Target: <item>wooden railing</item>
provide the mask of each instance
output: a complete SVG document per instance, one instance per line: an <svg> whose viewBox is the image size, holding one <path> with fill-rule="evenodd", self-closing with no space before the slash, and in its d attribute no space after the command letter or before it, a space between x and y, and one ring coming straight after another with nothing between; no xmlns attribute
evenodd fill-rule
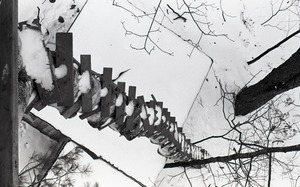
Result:
<svg viewBox="0 0 300 187"><path fill-rule="evenodd" d="M80 119L87 119L91 126L100 130L109 126L116 131L123 135L129 140L142 136L149 138L152 143L159 145L158 153L166 157L177 161L197 159L203 158L206 153L205 150L192 144L182 131L182 128L177 126L176 118L171 113L168 108L163 106L163 102L157 101L153 94L151 101L145 102L144 96L136 96L136 86L129 86L128 93L125 92L126 84L125 82L114 83L112 79L112 68L103 68L103 74L94 73L91 69L91 60L90 55L81 55L80 63L73 58L72 47L72 33L57 33L56 40L56 52L48 51L51 70L54 88L51 91L43 89L41 85L37 84L38 95L34 101L29 106L27 111L34 107L40 111L44 106L55 103L60 107L64 107L61 113L66 119L76 115L79 110L81 112ZM93 87L86 93L81 94L80 99L75 99L74 86L76 86L76 82L74 79L76 73L83 77L84 72L88 72L90 84ZM57 79L54 74L54 69L61 65L67 66L67 75L60 79ZM101 97L97 104L93 97L95 94L95 84L99 84L98 93L100 92ZM89 119L94 116L98 116L96 122ZM74 64L79 67L74 68Z"/></svg>

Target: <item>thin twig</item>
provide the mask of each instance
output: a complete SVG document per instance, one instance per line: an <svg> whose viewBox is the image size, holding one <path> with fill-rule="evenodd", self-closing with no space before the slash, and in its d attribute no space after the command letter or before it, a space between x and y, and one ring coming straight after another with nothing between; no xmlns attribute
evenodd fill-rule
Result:
<svg viewBox="0 0 300 187"><path fill-rule="evenodd" d="M296 31L284 39L282 40L278 43L272 47L268 49L264 52L259 55L259 56L248 62L246 63L249 65L250 65L257 61L264 56L273 50L277 48L282 44L290 39L300 33L300 29Z"/></svg>

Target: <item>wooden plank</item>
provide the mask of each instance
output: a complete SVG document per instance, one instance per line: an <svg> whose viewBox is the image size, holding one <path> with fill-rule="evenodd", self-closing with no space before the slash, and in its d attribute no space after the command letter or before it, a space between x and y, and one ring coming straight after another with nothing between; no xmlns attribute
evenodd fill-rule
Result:
<svg viewBox="0 0 300 187"><path fill-rule="evenodd" d="M82 105L81 102L81 100L77 100L74 105L70 106L71 107L66 107L61 113L62 116L67 119L68 118L74 117L77 113Z"/></svg>
<svg viewBox="0 0 300 187"><path fill-rule="evenodd" d="M170 130L170 135L171 141L175 143L176 142L175 135L175 122L176 118L172 116L171 118L170 116L170 127L169 132Z"/></svg>
<svg viewBox="0 0 300 187"><path fill-rule="evenodd" d="M56 36L56 67L60 67L61 65L65 65L67 68L67 75L57 80L58 84L58 86L61 96L61 101L57 103L59 107L60 106L72 106L74 103L74 79L73 58L73 38L72 33L57 33Z"/></svg>
<svg viewBox="0 0 300 187"><path fill-rule="evenodd" d="M139 103L142 104L141 108L143 108L142 111L144 110L146 113L145 115L147 116L146 119L144 119L142 118L141 120L143 124L143 130L142 134L147 137L149 138L153 135L150 133L149 132L150 124L146 107L146 102L145 104L144 98L145 97L141 96L137 98Z"/></svg>
<svg viewBox="0 0 300 187"><path fill-rule="evenodd" d="M51 73L53 83L53 87L54 86L52 90L48 90L44 88L43 88L41 84L36 83L37 88L39 97L42 105L38 108L42 108L46 106L47 105L55 103L60 102L62 98L60 95L59 90L58 83L54 74L54 63L52 54L50 50L48 48L47 50L49 62L49 65Z"/></svg>
<svg viewBox="0 0 300 187"><path fill-rule="evenodd" d="M112 91L111 87L112 81L112 68L103 68L103 73L102 88L105 89L106 87L107 91L107 95L106 96L101 98L101 115L104 119L105 118L109 117L110 113L110 107L112 103Z"/></svg>
<svg viewBox="0 0 300 187"><path fill-rule="evenodd" d="M116 112L115 117L117 126L118 125L123 125L124 114L125 110L125 102L126 102L124 98L125 92L125 82L118 82L117 85L119 91L116 93L118 94L117 99L120 93L121 94L120 97L122 94L123 100L123 101L121 105L120 106L116 106Z"/></svg>
<svg viewBox="0 0 300 187"><path fill-rule="evenodd" d="M128 97L127 105L128 103L128 105L133 102L133 103L135 106L134 102L135 104L136 91L136 87L132 86L129 86ZM130 131L134 129L133 123L134 117L131 113L131 116L127 116L126 119L126 129ZM136 110L135 108L134 110Z"/></svg>
<svg viewBox="0 0 300 187"><path fill-rule="evenodd" d="M154 126L154 131L156 135L157 133L160 134L161 133L162 123L162 119L161 119L159 124ZM163 108L163 102L156 102L156 106L157 105L156 107L158 107L162 110ZM162 115L162 113L161 111L161 115ZM161 118L162 116L159 117Z"/></svg>
<svg viewBox="0 0 300 187"><path fill-rule="evenodd" d="M18 19L18 0L2 0L0 3L0 74L0 82L0 117L1 121L0 126L1 127L0 134L0 187L6 187L19 186L18 183L18 108L17 110L18 90L17 86L18 84L17 62L18 40L18 33L17 29Z"/></svg>
<svg viewBox="0 0 300 187"><path fill-rule="evenodd" d="M148 115L146 110L145 105L144 97L142 96L138 96L137 99L138 107L140 108L140 112L146 112L142 114L144 115L142 116L141 114L141 119L140 119L142 123L142 125L139 130L139 136L146 136L147 131L146 128L149 127L149 121L147 117L147 119L143 119L144 116L144 118Z"/></svg>
<svg viewBox="0 0 300 187"><path fill-rule="evenodd" d="M83 93L81 94L82 108L82 112L84 113L88 113L92 112L92 94L90 89L87 93ZM91 56L89 55L81 55L80 58L81 63L80 70L81 75L86 71L87 71L89 75L90 84L91 86Z"/></svg>
<svg viewBox="0 0 300 187"><path fill-rule="evenodd" d="M170 134L168 129L169 127L168 123L169 123L170 116L170 112L168 112L168 110L164 108L163 107L162 113L165 118L166 121L162 123L161 130L161 135L159 140L160 144L165 143L167 141L169 141L170 137L169 139L169 134Z"/></svg>
<svg viewBox="0 0 300 187"><path fill-rule="evenodd" d="M154 135L154 120L152 125L151 122L149 123L150 125L148 128L148 133L150 137ZM154 111L154 119L155 117L155 102L153 101L149 101L151 102L147 102L147 105L148 107L153 109Z"/></svg>

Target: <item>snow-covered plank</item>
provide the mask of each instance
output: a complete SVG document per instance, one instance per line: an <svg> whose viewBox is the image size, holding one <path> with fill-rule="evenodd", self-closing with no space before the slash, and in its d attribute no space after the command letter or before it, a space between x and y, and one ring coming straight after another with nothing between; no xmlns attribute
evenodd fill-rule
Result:
<svg viewBox="0 0 300 187"><path fill-rule="evenodd" d="M89 55L81 55L80 58L81 63L80 70L80 71L82 78L85 78L84 75L87 74L87 79L88 83L86 82L83 83L88 84L89 84L89 88L91 84L91 56ZM92 94L90 90L89 89L86 93L82 93L81 95L82 107L82 112L84 113L88 113L92 112Z"/></svg>
<svg viewBox="0 0 300 187"><path fill-rule="evenodd" d="M164 108L163 107L162 114L164 117L163 122L161 126L161 135L159 137L159 143L160 145L166 142L166 140L167 142L169 138L169 134L168 125L170 116L170 112L168 112L168 109Z"/></svg>
<svg viewBox="0 0 300 187"><path fill-rule="evenodd" d="M150 126L147 112L145 104L145 101L143 96L138 96L137 99L139 106L141 109L141 117L142 125L141 129L142 128L140 133L138 134L141 135L146 136L146 137L150 136L148 134L148 127Z"/></svg>
<svg viewBox="0 0 300 187"><path fill-rule="evenodd" d="M154 126L154 137L153 135L150 139L151 143L158 144L161 142L159 141L162 136L161 134L162 134L163 121L163 119L162 119L161 119L159 124ZM161 108L162 112L162 115L167 111L167 109L163 109L163 103L161 102L156 102L156 105ZM162 118L162 116L160 117Z"/></svg>
<svg viewBox="0 0 300 187"><path fill-rule="evenodd" d="M103 68L103 76L102 85L103 89L101 90L106 90L106 95L103 95L103 97L101 97L101 114L104 119L108 117L109 117L110 113L110 107L112 103L112 83L112 68Z"/></svg>
<svg viewBox="0 0 300 187"><path fill-rule="evenodd" d="M148 132L151 138L154 134L154 129L155 113L155 102L153 101L149 101L151 102L147 102L147 105L149 109L154 111L153 115L152 113L153 116L150 116L149 119L150 125L147 130L148 130Z"/></svg>
<svg viewBox="0 0 300 187"><path fill-rule="evenodd" d="M134 118L133 113L135 109L135 104L136 100L135 102L136 92L136 87L134 86L129 86L128 97L127 105L128 104L126 107L127 108L126 111L127 115L125 125L126 123L126 129L130 131L133 130L134 126L133 127L133 122Z"/></svg>
<svg viewBox="0 0 300 187"><path fill-rule="evenodd" d="M52 54L50 50L48 48L47 51L49 62L49 68L51 73L51 77L49 77L50 79L52 78L53 89L50 90L45 88L42 83L36 83L38 94L40 98L42 106L38 107L41 108L42 108L47 105L59 102L62 98L59 91L58 83L55 76L54 69L54 62Z"/></svg>
<svg viewBox="0 0 300 187"><path fill-rule="evenodd" d="M119 127L120 126L124 124L123 121L125 109L125 103L124 99L125 89L125 84L126 86L125 82L118 82L117 85L118 91L117 96L118 94L116 103L116 113L115 115L116 123Z"/></svg>
<svg viewBox="0 0 300 187"><path fill-rule="evenodd" d="M57 80L58 85L61 96L61 100L57 104L60 106L72 106L74 103L74 80L73 59L73 37L72 33L57 33L56 36L56 68L65 67L60 69L68 71L59 73L64 75L60 77Z"/></svg>
<svg viewBox="0 0 300 187"><path fill-rule="evenodd" d="M32 100L27 106L25 112L26 114L30 112L32 108L34 108L39 111L43 109L45 106L43 105L42 104L40 99L38 95L36 94Z"/></svg>

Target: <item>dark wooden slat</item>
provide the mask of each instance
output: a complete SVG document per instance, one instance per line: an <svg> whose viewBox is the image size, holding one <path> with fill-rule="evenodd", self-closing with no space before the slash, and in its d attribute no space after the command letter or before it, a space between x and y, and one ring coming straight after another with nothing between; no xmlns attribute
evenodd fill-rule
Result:
<svg viewBox="0 0 300 187"><path fill-rule="evenodd" d="M0 117L1 121L0 126L1 127L0 134L0 186L3 187L19 186L18 183L18 113L17 106L18 90L17 56L18 30L17 32L18 6L18 0L2 0L0 4L0 72L1 81L0 82Z"/></svg>
<svg viewBox="0 0 300 187"><path fill-rule="evenodd" d="M185 143L186 141L186 143L184 151L187 155L190 159L192 156L190 151L189 153L191 143L190 140L191 139L186 139Z"/></svg>
<svg viewBox="0 0 300 187"><path fill-rule="evenodd" d="M102 89L107 88L107 92L108 91L106 96L101 98L101 115L104 119L105 118L109 117L110 113L110 107L112 103L112 88L111 90L112 84L112 68L103 68L103 74Z"/></svg>
<svg viewBox="0 0 300 187"><path fill-rule="evenodd" d="M141 119L141 120L143 124L143 131L140 133L149 138L150 137L154 135L149 132L150 125L148 117L149 117L147 111L146 106L146 102L145 104L144 97L142 96L140 96L137 98L139 103L142 104L141 108L144 107L147 117L146 119Z"/></svg>
<svg viewBox="0 0 300 187"><path fill-rule="evenodd" d="M81 105L81 100L77 100L79 101L75 102L75 104L70 107L66 107L61 113L62 116L67 119L68 118L74 117L76 115L80 108L82 104Z"/></svg>
<svg viewBox="0 0 300 187"><path fill-rule="evenodd" d="M170 131L169 129L171 141L173 142L177 141L175 139L175 123L176 121L175 120L176 118L172 116L171 118L170 116Z"/></svg>
<svg viewBox="0 0 300 187"><path fill-rule="evenodd" d="M88 113L92 112L92 95L91 91L88 91L88 93L82 93L81 97L82 103L82 112L84 113ZM86 71L90 72L89 73L90 84L91 86L91 56L89 55L81 55L80 58L81 64L80 69L80 73L82 74Z"/></svg>
<svg viewBox="0 0 300 187"><path fill-rule="evenodd" d="M57 80L59 89L61 96L61 101L57 103L60 106L72 106L74 103L74 80L73 59L73 38L72 33L57 33L56 36L56 67L58 67L61 65L65 65L67 68L67 75Z"/></svg>
<svg viewBox="0 0 300 187"><path fill-rule="evenodd" d="M165 108L163 108L162 113L163 117L164 115L166 119L166 121L162 123L161 128L161 135L159 140L160 144L165 143L163 142L169 141L170 138L169 137L170 134L168 129L169 127L168 125L170 117L170 112L167 112L169 111Z"/></svg>
<svg viewBox="0 0 300 187"><path fill-rule="evenodd" d="M148 133L150 137L151 135L151 138L154 134L154 126L155 118L152 125L151 123L148 129ZM147 103L148 107L153 109L154 111L154 119L155 117L155 102L153 101L151 101Z"/></svg>
<svg viewBox="0 0 300 187"><path fill-rule="evenodd" d="M117 86L119 90L118 95L122 93L123 101L121 105L116 107L116 116L115 114L116 124L119 125L123 125L124 114L125 110L125 102L126 102L124 98L125 92L125 82L119 82L118 81ZM118 99L118 96L117 97Z"/></svg>
<svg viewBox="0 0 300 187"><path fill-rule="evenodd" d="M149 126L149 122L148 119L142 119L141 117L142 126L140 128L138 134L139 132L139 136L145 136L147 132L148 131L144 128L147 126ZM145 104L144 97L142 96L138 96L137 99L138 104L141 112L143 111L143 107L146 113L145 115L147 115L147 112L145 108Z"/></svg>
<svg viewBox="0 0 300 187"><path fill-rule="evenodd" d="M131 102L135 103L136 91L136 87L132 86L129 86L128 97L128 103L127 103L129 106L130 102ZM133 122L134 118L133 113L131 116L127 116L126 119L126 129L130 131L134 129ZM135 108L134 110L136 110Z"/></svg>

